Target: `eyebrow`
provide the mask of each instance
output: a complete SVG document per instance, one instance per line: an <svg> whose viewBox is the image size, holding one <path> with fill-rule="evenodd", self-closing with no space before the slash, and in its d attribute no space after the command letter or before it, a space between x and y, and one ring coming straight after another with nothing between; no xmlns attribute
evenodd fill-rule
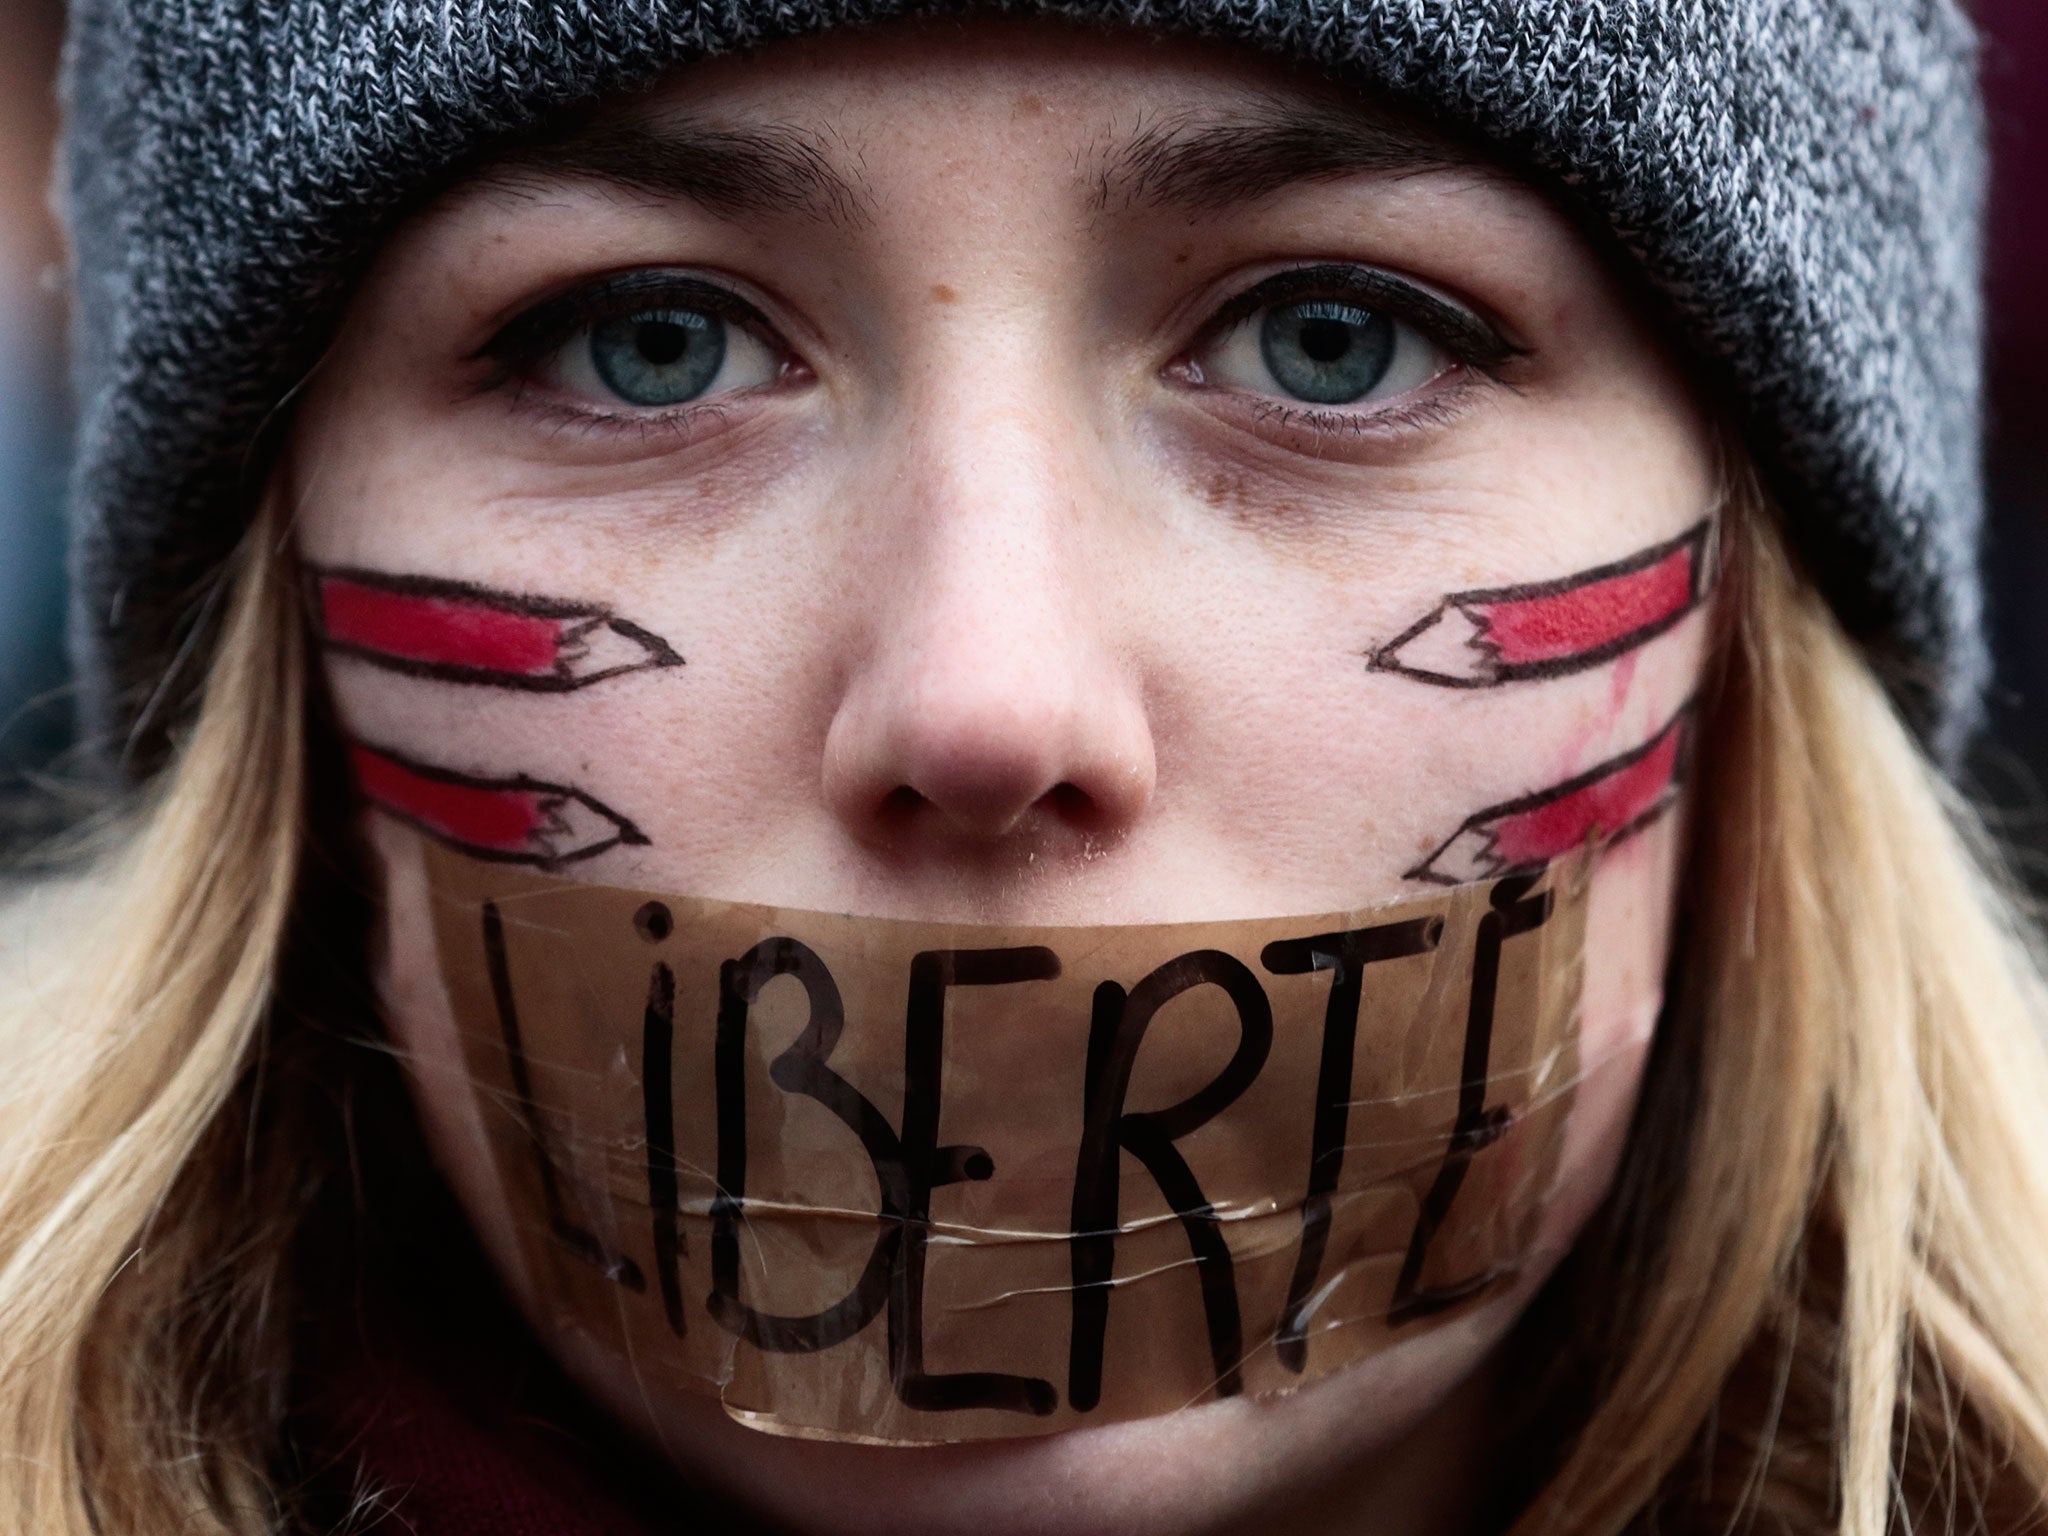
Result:
<svg viewBox="0 0 2048 1536"><path fill-rule="evenodd" d="M1098 212L1155 210L1211 213L1267 197L1292 184L1358 174L1409 175L1457 168L1487 175L1504 174L1425 127L1357 110L1327 109L1271 100L1249 114L1223 118L1182 115L1141 124L1121 142L1098 152L1093 201Z"/></svg>
<svg viewBox="0 0 2048 1536"><path fill-rule="evenodd" d="M561 135L520 144L485 170L484 180L514 190L526 190L534 177L569 177L595 180L658 198L689 200L717 216L792 215L840 224L864 223L872 200L857 174L838 165L824 136L790 124L730 126L681 115L592 121Z"/></svg>
<svg viewBox="0 0 2048 1536"><path fill-rule="evenodd" d="M1096 212L1162 210L1207 214L1268 197L1290 185L1357 174L1407 175L1450 169L1506 174L1425 127L1356 109L1326 108L1275 100L1227 117L1190 113L1150 120L1076 158ZM567 177L599 181L656 198L689 200L717 216L786 215L857 227L871 220L874 199L856 169L843 166L824 134L792 124L728 125L681 114L586 121L569 131L518 145L483 171L485 182L526 192L535 178Z"/></svg>

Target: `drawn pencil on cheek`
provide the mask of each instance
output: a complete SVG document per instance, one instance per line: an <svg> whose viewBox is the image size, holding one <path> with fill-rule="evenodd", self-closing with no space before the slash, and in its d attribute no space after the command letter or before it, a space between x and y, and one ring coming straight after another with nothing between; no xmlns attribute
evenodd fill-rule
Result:
<svg viewBox="0 0 2048 1536"><path fill-rule="evenodd" d="M600 606L516 594L456 581L353 570L327 569L312 572L313 609L323 644L334 653L357 657L392 671L450 681L545 692L565 692L633 672L682 665L684 659L662 638Z"/></svg>
<svg viewBox="0 0 2048 1536"><path fill-rule="evenodd" d="M481 860L552 867L584 859L622 845L645 846L650 840L628 820L582 791L521 776L501 779L483 778L412 762L388 750L359 743L350 746L351 764L364 797L372 804L445 843Z"/></svg>
<svg viewBox="0 0 2048 1536"><path fill-rule="evenodd" d="M1701 604L1710 580L1712 522L1708 519L1673 540L1649 548L1621 561L1549 582L1452 593L1414 625L1370 655L1370 668L1445 687L1482 688L1569 674L1597 666L1668 632Z"/></svg>
<svg viewBox="0 0 2048 1536"><path fill-rule="evenodd" d="M1607 848L1652 824L1675 803L1691 758L1694 710L1689 702L1650 741L1553 787L1483 809L1467 818L1457 831L1403 878L1445 885L1531 872L1594 839Z"/></svg>

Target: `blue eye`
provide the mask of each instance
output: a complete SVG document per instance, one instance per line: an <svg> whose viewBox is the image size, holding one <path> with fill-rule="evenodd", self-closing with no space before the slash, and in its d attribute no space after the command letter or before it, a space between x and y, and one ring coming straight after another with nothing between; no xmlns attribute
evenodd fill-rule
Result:
<svg viewBox="0 0 2048 1536"><path fill-rule="evenodd" d="M635 274L595 290L575 293L520 318L486 349L512 367L599 408L667 411L718 395L773 384L782 376L787 354L773 342L767 326L727 316L740 303L725 294L693 302L697 293L713 293L709 285L652 274Z"/></svg>
<svg viewBox="0 0 2048 1536"><path fill-rule="evenodd" d="M590 327L587 344L590 363L599 381L618 398L634 406L656 408L686 403L703 395L722 370L728 353L728 325L721 317L692 310L654 310L606 320Z"/></svg>
<svg viewBox="0 0 2048 1536"><path fill-rule="evenodd" d="M1201 382L1237 391L1325 408L1374 404L1407 396L1464 362L1483 368L1513 352L1491 328L1464 309L1400 279L1369 269L1329 265L1278 274L1236 301L1193 355Z"/></svg>
<svg viewBox="0 0 2048 1536"><path fill-rule="evenodd" d="M1399 339L1394 321L1384 315L1342 302L1311 300L1267 308L1259 324L1259 352L1274 381L1293 397L1315 404L1351 404L1364 397L1385 379L1395 358Z"/></svg>

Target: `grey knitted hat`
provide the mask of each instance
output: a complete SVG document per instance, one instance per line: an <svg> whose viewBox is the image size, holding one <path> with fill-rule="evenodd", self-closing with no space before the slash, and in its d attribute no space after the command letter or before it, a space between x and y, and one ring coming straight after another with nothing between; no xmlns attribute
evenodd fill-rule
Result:
<svg viewBox="0 0 2048 1536"><path fill-rule="evenodd" d="M1707 379L1725 392L1790 514L1794 548L1930 746L1946 756L1971 728L1985 671L1974 548L1979 520L1979 237L1984 166L1973 32L1952 0L992 0L1001 7L1230 38L1309 64L1472 131L1576 202L1635 260ZM804 32L948 4L931 0L75 0L69 72L69 211L77 253L81 432L74 495L75 644L91 710L136 773L155 766L204 666L214 576L248 518L264 472L263 431L327 343L359 266L391 222L439 179L555 110L648 82L672 64Z"/></svg>

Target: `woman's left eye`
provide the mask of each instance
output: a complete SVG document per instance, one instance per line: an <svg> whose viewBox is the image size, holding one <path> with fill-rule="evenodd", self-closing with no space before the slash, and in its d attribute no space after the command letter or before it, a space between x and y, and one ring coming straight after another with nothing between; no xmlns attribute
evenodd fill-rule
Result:
<svg viewBox="0 0 2048 1536"><path fill-rule="evenodd" d="M546 383L594 403L651 410L676 407L730 391L773 383L783 362L761 338L717 313L695 308L663 306L630 311L594 321L578 329L536 372Z"/></svg>
<svg viewBox="0 0 2048 1536"><path fill-rule="evenodd" d="M1458 359L1418 328L1378 308L1346 298L1305 298L1258 307L1217 331L1193 356L1205 382L1319 407L1351 406L1398 398L1420 388L1457 365Z"/></svg>

